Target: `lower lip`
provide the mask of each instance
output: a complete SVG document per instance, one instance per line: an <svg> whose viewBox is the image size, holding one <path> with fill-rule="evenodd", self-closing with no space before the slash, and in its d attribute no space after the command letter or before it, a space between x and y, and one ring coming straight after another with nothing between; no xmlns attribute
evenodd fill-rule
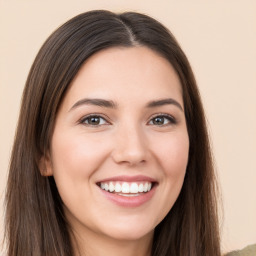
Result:
<svg viewBox="0 0 256 256"><path fill-rule="evenodd" d="M125 207L137 207L142 205L150 200L155 192L156 188L156 185L154 185L152 189L148 192L146 193L142 193L137 196L123 196L115 193L111 193L101 189L102 188L99 188L104 195L108 199L114 203L120 206Z"/></svg>

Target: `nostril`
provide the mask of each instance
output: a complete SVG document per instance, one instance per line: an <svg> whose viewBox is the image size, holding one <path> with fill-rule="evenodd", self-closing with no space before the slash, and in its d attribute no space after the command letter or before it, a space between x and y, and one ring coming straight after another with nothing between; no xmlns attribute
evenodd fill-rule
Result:
<svg viewBox="0 0 256 256"><path fill-rule="evenodd" d="M141 164L145 163L149 158L149 152L147 147L146 138L144 138L143 134L139 134L139 132L137 132L133 131L133 135L129 135L117 136L117 140L115 145L116 145L112 152L112 157L115 162L119 164L124 164L132 166L134 165Z"/></svg>
<svg viewBox="0 0 256 256"><path fill-rule="evenodd" d="M114 152L112 155L113 160L117 163L120 164L132 166L140 164L146 163L147 160L145 159L147 158L145 153L139 152L134 152L128 151L128 149L125 150L120 152Z"/></svg>

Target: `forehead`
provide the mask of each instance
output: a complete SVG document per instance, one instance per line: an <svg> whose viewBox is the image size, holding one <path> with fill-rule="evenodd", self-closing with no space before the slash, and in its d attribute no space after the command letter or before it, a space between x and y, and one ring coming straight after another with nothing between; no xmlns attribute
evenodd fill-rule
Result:
<svg viewBox="0 0 256 256"><path fill-rule="evenodd" d="M112 100L129 101L149 101L156 98L174 97L182 103L182 91L180 81L177 74L169 61L154 51L146 47L137 46L135 47L115 47L103 50L98 52L89 58L83 65L72 82L64 100L69 105L75 101L82 97L103 98L108 98Z"/></svg>

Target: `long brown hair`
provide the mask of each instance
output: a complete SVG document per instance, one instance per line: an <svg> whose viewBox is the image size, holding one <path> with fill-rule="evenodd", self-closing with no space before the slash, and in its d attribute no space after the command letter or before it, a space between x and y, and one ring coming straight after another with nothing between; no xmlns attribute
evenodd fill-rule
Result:
<svg viewBox="0 0 256 256"><path fill-rule="evenodd" d="M40 50L31 68L23 94L19 120L11 158L6 197L6 239L8 251L8 256L72 256L71 233L62 208L62 202L57 190L53 177L46 177L41 175L38 166L39 160L49 148L57 111L64 96L71 82L83 64L92 54L106 48L118 46L127 47L135 47L141 45L151 48L170 62L179 76L182 85L185 113L190 143L189 158L185 179L181 192L175 204L165 218L155 229L152 252L153 256L165 256L169 255L178 256L220 256L218 220L217 215L216 183L203 108L195 80L189 62L173 36L164 26L157 21L145 15L131 12L118 14L107 11L91 11L74 17L59 28L49 37Z"/></svg>

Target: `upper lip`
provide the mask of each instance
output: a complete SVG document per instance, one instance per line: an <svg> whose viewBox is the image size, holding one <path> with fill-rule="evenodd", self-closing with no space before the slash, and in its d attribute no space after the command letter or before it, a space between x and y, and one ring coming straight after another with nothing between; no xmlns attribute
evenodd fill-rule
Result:
<svg viewBox="0 0 256 256"><path fill-rule="evenodd" d="M110 177L99 181L96 183L101 182L117 181L132 182L141 181L156 182L156 180L150 177L142 175L130 176L124 175L120 175L122 176L118 176Z"/></svg>

